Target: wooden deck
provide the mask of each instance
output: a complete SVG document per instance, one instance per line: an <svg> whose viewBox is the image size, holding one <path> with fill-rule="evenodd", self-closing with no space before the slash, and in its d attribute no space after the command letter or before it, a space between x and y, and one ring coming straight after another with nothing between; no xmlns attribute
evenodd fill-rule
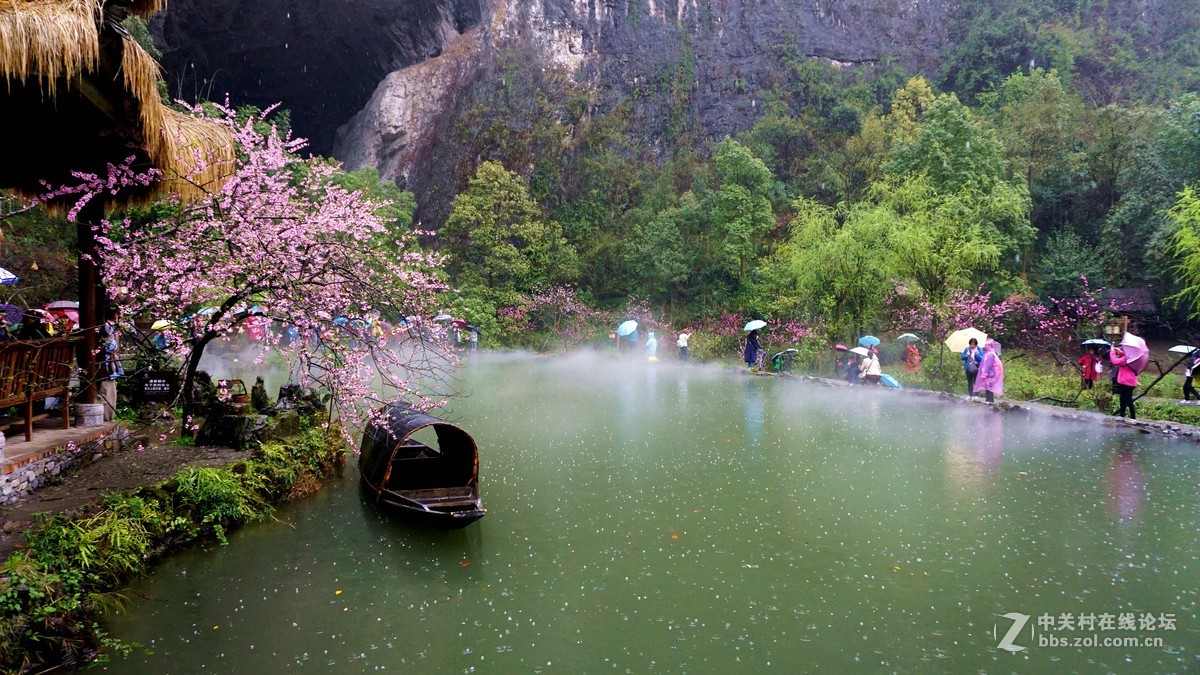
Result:
<svg viewBox="0 0 1200 675"><path fill-rule="evenodd" d="M77 447L98 439L111 431L117 425L112 422L107 422L100 426L90 427L73 427L63 429L60 420L48 418L35 423L32 441L25 441L24 435L19 428L12 429L6 434L6 443L0 463L0 475L9 474L20 468L63 450L73 441Z"/></svg>

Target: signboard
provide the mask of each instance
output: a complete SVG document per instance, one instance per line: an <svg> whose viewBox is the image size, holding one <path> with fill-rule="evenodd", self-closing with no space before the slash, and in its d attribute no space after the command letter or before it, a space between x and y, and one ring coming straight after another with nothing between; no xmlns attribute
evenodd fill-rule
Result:
<svg viewBox="0 0 1200 675"><path fill-rule="evenodd" d="M171 403L177 396L179 392L179 382L178 373L171 371L151 371L143 381L140 392L142 401Z"/></svg>

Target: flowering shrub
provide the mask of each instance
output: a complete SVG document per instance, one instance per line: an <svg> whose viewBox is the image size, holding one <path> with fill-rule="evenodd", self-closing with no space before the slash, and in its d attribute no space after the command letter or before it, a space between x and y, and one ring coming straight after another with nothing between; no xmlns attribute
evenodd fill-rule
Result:
<svg viewBox="0 0 1200 675"><path fill-rule="evenodd" d="M1081 276L1083 291L1074 298L1047 298L1043 300L1031 295L1016 295L994 303L990 292L984 292L981 286L973 291L961 290L952 293L946 302L934 304L923 297L911 298L900 288L888 298L887 303L893 329L898 331L919 330L934 333L929 336L932 344L940 344L955 330L973 327L995 337L1007 346L1024 348L1061 349L1083 338L1098 336L1111 311L1122 311L1123 306L1105 301L1101 297L1103 289L1092 291L1086 278Z"/></svg>

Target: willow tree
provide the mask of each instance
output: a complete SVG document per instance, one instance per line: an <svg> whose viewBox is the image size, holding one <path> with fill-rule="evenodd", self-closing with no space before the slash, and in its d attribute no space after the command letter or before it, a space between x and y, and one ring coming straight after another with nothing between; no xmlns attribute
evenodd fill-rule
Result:
<svg viewBox="0 0 1200 675"><path fill-rule="evenodd" d="M954 291L965 289L978 281L981 276L998 268L1003 252L1011 247L1027 245L1035 233L1028 223L1029 202L1027 193L1000 181L988 191L969 183L952 192L938 192L928 178L918 177L874 185L872 197L884 210L889 221L887 240L891 253L889 267L898 278L912 281L923 293L927 301L935 305L943 304ZM935 313L930 330L931 335L937 332Z"/></svg>
<svg viewBox="0 0 1200 675"><path fill-rule="evenodd" d="M842 210L826 206L809 199L801 198L792 203L795 214L787 241L777 252L775 258L791 276L797 305L809 316L821 317L833 333L849 337L858 334L878 312L890 287L889 266L890 253L887 249L888 214L874 205L862 202Z"/></svg>
<svg viewBox="0 0 1200 675"><path fill-rule="evenodd" d="M1200 318L1200 193L1195 186L1186 186L1179 195L1178 201L1168 212L1168 217L1174 226L1175 231L1171 238L1171 247L1176 259L1175 269L1184 288L1170 298L1176 302L1187 305L1190 309L1190 318L1195 319Z"/></svg>

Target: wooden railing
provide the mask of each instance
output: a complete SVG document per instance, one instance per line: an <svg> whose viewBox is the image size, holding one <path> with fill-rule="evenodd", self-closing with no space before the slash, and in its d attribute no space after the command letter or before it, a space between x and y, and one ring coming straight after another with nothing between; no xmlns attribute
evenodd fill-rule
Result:
<svg viewBox="0 0 1200 675"><path fill-rule="evenodd" d="M69 384L76 361L76 339L44 339L40 340L7 342L0 344L0 408L19 407L26 440L32 440L32 422L49 416L45 414L33 415L33 403L56 396L61 397L60 406L63 428L68 428L70 421L70 393Z"/></svg>

